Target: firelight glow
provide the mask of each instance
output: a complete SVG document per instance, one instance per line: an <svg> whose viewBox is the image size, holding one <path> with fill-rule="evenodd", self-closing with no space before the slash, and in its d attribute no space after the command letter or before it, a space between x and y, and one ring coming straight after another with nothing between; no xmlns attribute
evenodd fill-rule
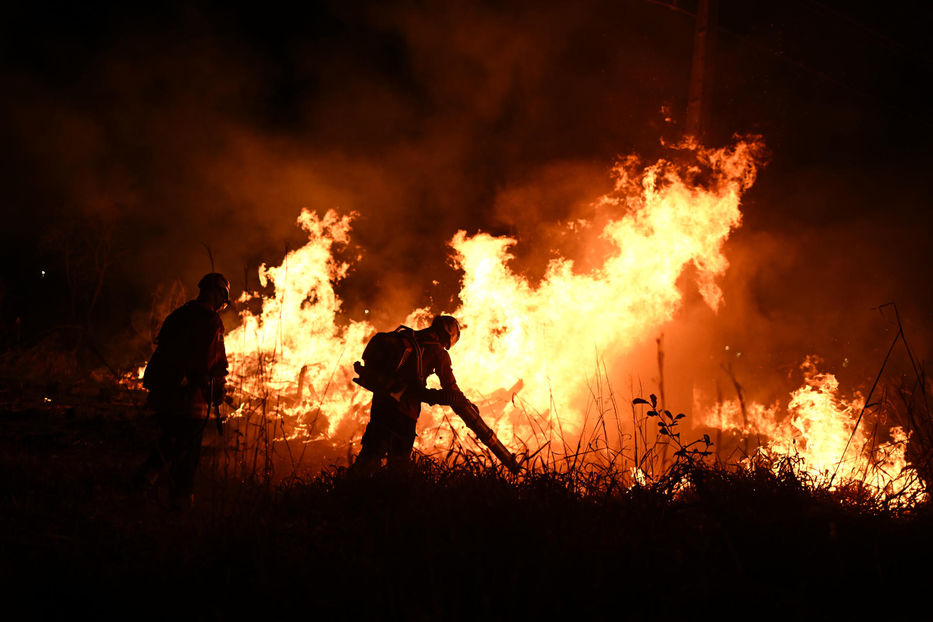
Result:
<svg viewBox="0 0 933 622"><path fill-rule="evenodd" d="M453 314L466 328L451 354L459 383L500 439L514 451L531 453L547 445L552 449L574 442L588 431L588 382L597 359L616 360L655 335L675 316L683 301L677 281L689 267L704 301L715 311L724 303L717 279L729 268L722 245L741 223L740 199L755 179L763 146L753 137L719 150L685 144L683 151L692 156L689 165L662 160L646 166L634 157L623 159L612 171L615 189L594 203L607 222L598 234L607 250L599 266L579 272L572 261L558 256L550 262L542 279L534 283L510 267L515 239L459 230L449 242L455 267L462 271L459 308L433 310ZM275 290L270 294L244 293L240 302L242 321L226 338L234 385L242 410L259 401L271 405L289 438L324 440L340 446L359 439L367 420L370 395L352 382L352 366L375 331L394 329L341 318L341 302L334 288L351 266L334 258L334 247L349 242L353 214L340 215L331 210L321 216L305 209L297 220L310 239L304 247L289 252L280 266L259 268L260 283ZM794 415L789 429L774 425L777 410L751 405L754 423L769 440L770 451L805 451L810 468L823 471L840 458L858 403L837 400L835 379L814 369L808 371L807 384L792 395L787 410ZM444 408L423 409L416 448L429 454L448 450L456 437L466 437L464 426ZM734 404L722 403L707 418L724 429L737 429ZM428 308L409 311L405 323L417 329L427 325L433 312Z"/></svg>

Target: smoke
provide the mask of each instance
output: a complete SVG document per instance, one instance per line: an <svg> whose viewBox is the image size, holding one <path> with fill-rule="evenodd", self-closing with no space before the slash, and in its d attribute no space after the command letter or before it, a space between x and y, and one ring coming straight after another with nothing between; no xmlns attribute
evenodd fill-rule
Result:
<svg viewBox="0 0 933 622"><path fill-rule="evenodd" d="M63 14L32 38L10 35L2 58L11 96L2 105L6 196L14 216L5 236L19 255L61 263L61 240L81 235L106 239L109 267L97 312L99 328L119 345L133 310L150 308L152 292L177 280L192 287L211 266L205 246L238 290L256 287L259 263L275 264L304 240L294 221L302 207L356 214L350 246L342 250L354 267L340 287L346 315L389 327L418 306L455 309L459 275L451 268L446 243L459 229L514 235L517 270L538 277L555 254L574 259L579 271L598 264L602 249L582 232L601 227L591 202L610 188L609 170L617 157L637 152L647 160L669 153L660 143L677 137L687 88L693 25L687 17L652 3L596 1L548 4L354 3L305 9L304 14L272 9L261 14L205 5L193 9L170 7L158 15L89 8L101 20L86 29ZM732 132L763 129L776 159L745 201L746 223L726 247L732 265L724 281L725 305L717 315L705 307L688 276L684 277L685 307L663 337L668 385L682 404L695 384L723 377L720 364L731 362L737 374L763 378L778 368L791 373L805 354L871 362L884 343L874 307L895 299L918 324L926 325L932 306L913 269L930 259L919 228L905 219L921 199L909 197L890 215L854 186L825 182L820 168L796 169L787 162L798 134L815 131L814 144L822 147L818 118L796 128L779 128L788 106L809 106L786 80L771 86L783 94L776 105L736 89L769 69L742 64L741 46L727 41L721 48L731 61L717 76L722 97L713 104L720 128L711 140L724 143ZM894 174L866 179L878 162L861 161L839 175L889 188ZM656 368L655 335L646 335L640 370ZM29 31L39 15L10 14L7 29ZM835 126L860 123L860 114L839 114ZM11 273L27 260L7 262Z"/></svg>
<svg viewBox="0 0 933 622"><path fill-rule="evenodd" d="M593 38L621 37L637 27L645 10L607 5L468 7L452 4L424 7L416 5L328 7L309 14L247 15L212 7L168 9L167 15L117 14L81 34L65 14L33 42L14 37L11 44L34 48L10 50L5 59L15 97L5 101L5 132L17 170L10 177L16 236L56 227L67 237L75 226L112 231L114 257L105 294L113 300L148 306L147 291L177 279L189 285L211 267L205 245L211 249L216 269L229 273L236 287L245 287L260 262L278 262L287 248L303 243L293 221L302 207L357 212L354 240L362 257L344 287L348 310L375 309L395 318L406 315L400 305L431 304L430 284L437 279L441 307L456 293L456 276L447 267L444 243L460 228L537 233L530 223L562 215L556 201L524 206L521 219L497 209L497 196L509 193L509 185L544 176L571 179L607 170L618 150L657 142L657 134L625 119L652 118L659 105L633 86L644 81L650 44L643 36L619 47L590 43ZM649 95L673 92L686 67L683 44L653 58L653 76L670 76ZM624 29L607 28L595 9L615 11ZM25 27L35 16L14 13L9 24ZM689 39L689 27L675 23L681 41ZM289 24L305 19L312 36Z"/></svg>

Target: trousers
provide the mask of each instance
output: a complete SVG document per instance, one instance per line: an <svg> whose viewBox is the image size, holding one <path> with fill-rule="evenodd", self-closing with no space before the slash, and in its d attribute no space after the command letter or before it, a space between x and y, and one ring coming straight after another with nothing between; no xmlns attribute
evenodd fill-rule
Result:
<svg viewBox="0 0 933 622"><path fill-rule="evenodd" d="M361 441L362 448L352 468L355 472L371 473L380 467L382 458L387 457L392 462L405 462L409 460L416 434L416 420L405 414L394 406L394 400L382 400L374 398L371 410L371 416Z"/></svg>
<svg viewBox="0 0 933 622"><path fill-rule="evenodd" d="M156 415L160 430L160 436L152 452L137 472L137 481L154 485L167 471L169 491L172 497L183 498L192 494L195 475L200 461L201 447L206 420L201 417L196 417L189 407L176 407L160 404L156 411Z"/></svg>

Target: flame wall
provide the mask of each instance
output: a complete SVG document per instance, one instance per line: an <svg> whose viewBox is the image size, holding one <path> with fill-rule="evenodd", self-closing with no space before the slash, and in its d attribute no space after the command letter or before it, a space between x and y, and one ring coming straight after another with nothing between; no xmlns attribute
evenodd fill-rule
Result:
<svg viewBox="0 0 933 622"><path fill-rule="evenodd" d="M534 283L512 267L514 238L459 231L450 241L453 265L462 273L458 307L432 310L453 313L464 325L463 336L452 354L460 384L505 440L523 444L533 452L544 442L575 442L585 431L590 388L601 363L623 363L636 347L652 339L673 318L683 302L679 280L689 267L703 301L715 311L723 302L716 280L729 266L721 248L741 220L740 197L753 183L763 147L753 138L717 151L684 144L678 164L663 160L645 166L635 158L623 159L613 170L614 190L595 202L603 226L595 228L583 220L571 224L577 237L603 243L604 256L587 270L578 270L572 260L557 255ZM312 435L359 437L368 396L350 382L351 366L376 328L367 322L344 321L334 287L348 273L349 265L334 258L334 246L349 243L351 217L329 211L322 217L305 210L298 221L310 238L305 246L289 253L280 267L260 268L259 281L275 288L268 296L244 295L240 303L259 302L260 310L243 312L240 326L228 336L228 350L246 396L288 395L283 409L303 434L314 420ZM423 327L432 309L411 310L406 323ZM437 409L425 416L422 428L439 428L443 413Z"/></svg>

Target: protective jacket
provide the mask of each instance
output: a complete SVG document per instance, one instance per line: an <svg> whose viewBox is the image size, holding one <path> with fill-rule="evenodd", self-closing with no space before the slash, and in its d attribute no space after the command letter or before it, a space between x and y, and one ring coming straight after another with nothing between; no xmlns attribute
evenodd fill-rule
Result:
<svg viewBox="0 0 933 622"><path fill-rule="evenodd" d="M406 338L412 346L412 351L404 360L397 373L398 377L405 389L397 401L389 392L375 391L373 398L374 407L384 407L393 408L415 421L420 413L422 402L455 406L467 401L458 385L452 369L450 356L439 340L435 332L429 329L408 332ZM440 380L441 390L426 388L427 377L435 373Z"/></svg>
<svg viewBox="0 0 933 622"><path fill-rule="evenodd" d="M217 312L197 300L192 300L174 311L166 318L156 340L157 347L147 366L144 377L144 386L150 390L150 396L157 407L180 408L207 416L207 403L220 404L224 395L224 381L229 369L223 338L223 324Z"/></svg>
<svg viewBox="0 0 933 622"><path fill-rule="evenodd" d="M357 362L353 366L359 377L352 380L373 393L371 417L361 441L362 450L350 469L356 473L371 474L379 467L382 458L388 454L389 461L408 462L416 434L416 423L422 403L449 405L477 437L514 473L521 468L515 457L498 439L495 433L483 420L477 407L466 398L458 386L451 367L451 361L446 348L454 344L459 336L459 326L453 317L437 316L429 329L416 331L402 325L390 333L378 333L372 337L363 353L364 364ZM433 373L440 379L441 389L426 389L426 380ZM454 329L445 328L445 323Z"/></svg>

